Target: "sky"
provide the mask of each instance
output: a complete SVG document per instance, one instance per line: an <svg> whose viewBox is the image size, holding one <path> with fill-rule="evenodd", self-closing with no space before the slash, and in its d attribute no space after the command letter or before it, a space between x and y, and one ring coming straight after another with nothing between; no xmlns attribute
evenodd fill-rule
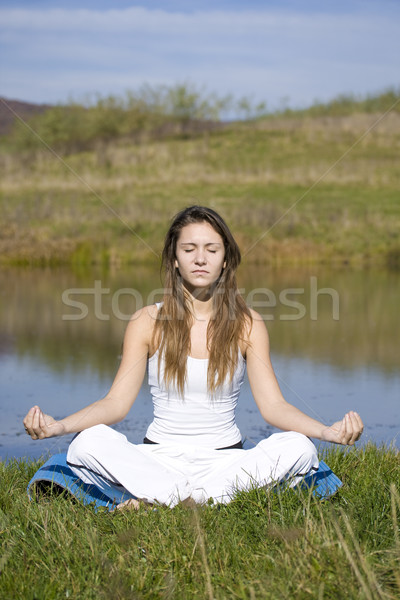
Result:
<svg viewBox="0 0 400 600"><path fill-rule="evenodd" d="M367 95L400 86L400 1L396 0L280 0L148 0L118 0L112 1L94 0L0 0L0 97L40 103L79 101L92 94L121 95L144 84L169 86L185 83L205 92L214 92L221 96L230 93L239 98L245 96L256 102L264 101L270 110L287 106L295 108L307 106L316 101L325 101L342 94Z"/></svg>

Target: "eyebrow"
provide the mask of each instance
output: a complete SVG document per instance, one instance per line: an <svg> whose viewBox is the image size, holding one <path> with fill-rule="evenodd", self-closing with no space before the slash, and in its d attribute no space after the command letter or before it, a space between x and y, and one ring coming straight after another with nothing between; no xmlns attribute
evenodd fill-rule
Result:
<svg viewBox="0 0 400 600"><path fill-rule="evenodd" d="M193 242L180 242L181 247L182 246L186 246L190 245L192 246L196 246L197 244ZM206 246L221 246L221 243L217 242L210 242L206 244L204 245Z"/></svg>

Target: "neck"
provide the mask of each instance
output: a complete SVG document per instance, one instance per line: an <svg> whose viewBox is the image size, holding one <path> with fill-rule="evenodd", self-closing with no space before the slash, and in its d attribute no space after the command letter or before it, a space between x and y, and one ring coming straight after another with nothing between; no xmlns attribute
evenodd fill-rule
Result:
<svg viewBox="0 0 400 600"><path fill-rule="evenodd" d="M212 296L209 289L202 289L188 290L186 287L186 297L192 313L195 319L201 320L210 319L213 309L213 301Z"/></svg>

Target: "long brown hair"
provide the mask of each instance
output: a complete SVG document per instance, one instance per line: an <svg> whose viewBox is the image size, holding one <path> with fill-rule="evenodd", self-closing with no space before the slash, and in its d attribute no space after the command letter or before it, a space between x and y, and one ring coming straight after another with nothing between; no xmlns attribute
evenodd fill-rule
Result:
<svg viewBox="0 0 400 600"><path fill-rule="evenodd" d="M220 215L210 208L199 206L192 206L183 210L176 215L166 235L162 257L162 266L164 270L164 292L163 303L158 312L153 334L153 343L159 352L159 372L162 359L164 363L164 381L167 386L173 383L182 397L184 390L187 358L190 353L190 332L193 320L182 278L175 265L177 240L183 227L190 224L206 222L223 238L225 253L225 266L213 289L213 312L207 330L207 347L209 352L208 375L208 389L212 396L229 376L231 381L238 362L239 343L244 337L245 328L252 323L250 311L238 291L236 279L236 271L241 259L240 250L228 227Z"/></svg>

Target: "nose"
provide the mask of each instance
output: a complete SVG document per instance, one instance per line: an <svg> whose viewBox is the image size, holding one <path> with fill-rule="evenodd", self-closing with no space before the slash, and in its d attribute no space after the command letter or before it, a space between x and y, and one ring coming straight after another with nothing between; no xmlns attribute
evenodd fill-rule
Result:
<svg viewBox="0 0 400 600"><path fill-rule="evenodd" d="M204 251L200 249L198 249L196 253L195 259L195 263L201 265L207 264L206 263L206 256Z"/></svg>

